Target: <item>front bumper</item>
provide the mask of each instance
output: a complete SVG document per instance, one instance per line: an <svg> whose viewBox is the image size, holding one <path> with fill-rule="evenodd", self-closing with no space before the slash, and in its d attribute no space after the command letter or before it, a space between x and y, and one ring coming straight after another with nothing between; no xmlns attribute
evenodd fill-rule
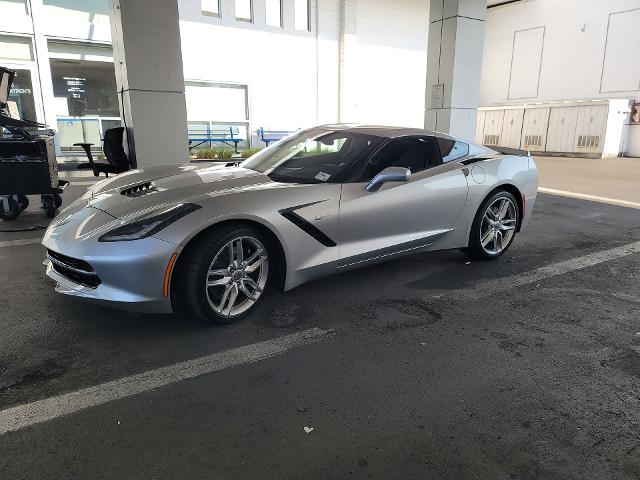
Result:
<svg viewBox="0 0 640 480"><path fill-rule="evenodd" d="M47 275L57 282L56 291L83 299L109 306L132 311L151 313L172 313L171 298L163 296L163 286L166 269L172 255L178 251L178 247L168 242L152 237L134 241L122 242L100 243L94 237L81 240L75 236L57 235L47 233L42 243L50 252L45 262ZM83 270L90 270L95 277L84 275ZM86 262L91 268L81 266ZM81 263L69 263L75 259ZM95 278L96 282L86 281Z"/></svg>

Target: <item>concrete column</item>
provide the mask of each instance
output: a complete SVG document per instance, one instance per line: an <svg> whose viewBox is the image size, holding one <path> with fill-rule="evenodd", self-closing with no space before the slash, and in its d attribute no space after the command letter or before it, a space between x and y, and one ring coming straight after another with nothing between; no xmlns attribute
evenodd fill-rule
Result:
<svg viewBox="0 0 640 480"><path fill-rule="evenodd" d="M355 70L357 63L357 0L340 0L338 53L339 57L338 84L338 122L352 122L356 121L358 105L357 104L357 97L356 74Z"/></svg>
<svg viewBox="0 0 640 480"><path fill-rule="evenodd" d="M472 140L475 136L477 109L479 101L481 68L484 37L484 21L486 16L487 0L430 0L430 19L428 45L428 59L425 103L425 128L455 135Z"/></svg>
<svg viewBox="0 0 640 480"><path fill-rule="evenodd" d="M138 169L155 165L182 164L188 162L186 103L177 0L155 0L151 2L136 0L110 0L110 13L116 80L120 102L121 115L127 129L127 142L130 157Z"/></svg>

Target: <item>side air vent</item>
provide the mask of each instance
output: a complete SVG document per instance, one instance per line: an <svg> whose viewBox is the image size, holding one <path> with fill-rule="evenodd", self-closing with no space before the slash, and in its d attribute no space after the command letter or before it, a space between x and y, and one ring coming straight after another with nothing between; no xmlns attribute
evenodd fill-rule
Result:
<svg viewBox="0 0 640 480"><path fill-rule="evenodd" d="M153 186L152 182L147 182L137 185L131 186L120 191L121 195L132 197L139 197L143 195L157 191L157 188Z"/></svg>
<svg viewBox="0 0 640 480"><path fill-rule="evenodd" d="M600 136L584 135L578 136L577 148L598 148L599 146Z"/></svg>
<svg viewBox="0 0 640 480"><path fill-rule="evenodd" d="M484 145L493 146L498 146L500 142L500 136L498 135L485 135L484 138Z"/></svg>

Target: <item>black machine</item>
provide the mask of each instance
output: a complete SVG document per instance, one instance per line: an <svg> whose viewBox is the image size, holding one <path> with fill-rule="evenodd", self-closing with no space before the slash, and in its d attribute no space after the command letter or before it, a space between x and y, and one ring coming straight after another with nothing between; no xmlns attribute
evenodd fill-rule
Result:
<svg viewBox="0 0 640 480"><path fill-rule="evenodd" d="M7 112L8 96L16 73L0 66L0 218L4 220L14 220L29 205L28 195L41 195L42 206L48 218L53 218L62 203L61 195L68 182L59 180L54 146L53 131L47 129L46 125L25 119L13 119Z"/></svg>

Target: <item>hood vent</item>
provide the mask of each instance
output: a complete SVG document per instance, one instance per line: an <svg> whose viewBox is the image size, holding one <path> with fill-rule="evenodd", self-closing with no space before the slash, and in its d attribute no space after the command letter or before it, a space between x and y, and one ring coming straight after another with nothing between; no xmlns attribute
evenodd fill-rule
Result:
<svg viewBox="0 0 640 480"><path fill-rule="evenodd" d="M144 195L158 191L158 189L150 182L144 183L128 187L122 190L121 190L120 194L129 197L140 197Z"/></svg>

